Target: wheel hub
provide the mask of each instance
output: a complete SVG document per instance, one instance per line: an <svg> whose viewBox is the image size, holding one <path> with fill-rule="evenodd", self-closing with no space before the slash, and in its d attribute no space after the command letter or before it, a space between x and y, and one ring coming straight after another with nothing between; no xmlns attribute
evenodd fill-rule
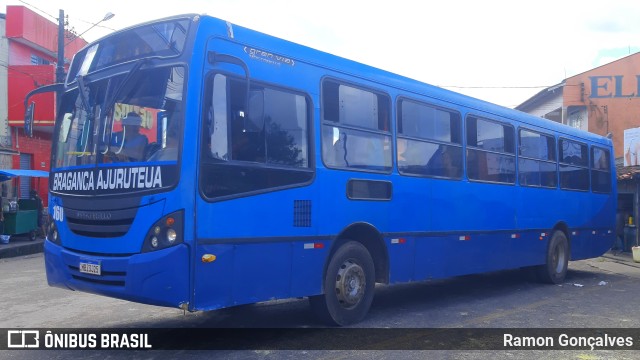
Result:
<svg viewBox="0 0 640 360"><path fill-rule="evenodd" d="M358 304L364 296L366 284L366 279L364 271L361 266L351 260L347 260L341 266L336 277L336 281L335 288L337 297L340 303L345 307L352 307Z"/></svg>
<svg viewBox="0 0 640 360"><path fill-rule="evenodd" d="M551 262L556 272L556 273L560 273L563 271L565 259L565 253L564 249L565 248L560 245L556 245L556 246L553 252Z"/></svg>

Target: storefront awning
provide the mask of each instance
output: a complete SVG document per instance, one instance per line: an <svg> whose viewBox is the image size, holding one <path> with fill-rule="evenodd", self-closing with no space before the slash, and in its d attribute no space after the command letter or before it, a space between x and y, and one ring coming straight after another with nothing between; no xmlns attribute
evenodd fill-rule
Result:
<svg viewBox="0 0 640 360"><path fill-rule="evenodd" d="M33 170L11 169L0 169L0 182L5 181L11 179L15 177L42 177L49 178L49 172L40 170Z"/></svg>

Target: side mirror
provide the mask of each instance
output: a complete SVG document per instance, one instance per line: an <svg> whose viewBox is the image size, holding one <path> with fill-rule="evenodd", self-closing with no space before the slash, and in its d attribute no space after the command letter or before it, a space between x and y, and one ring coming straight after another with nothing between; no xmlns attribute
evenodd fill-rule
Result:
<svg viewBox="0 0 640 360"><path fill-rule="evenodd" d="M258 132L263 130L264 126L264 92L261 90L253 90L249 92L248 106L247 113L245 119L244 129L248 131L254 132Z"/></svg>
<svg viewBox="0 0 640 360"><path fill-rule="evenodd" d="M24 124L24 128L25 134L29 137L33 137L33 126L35 107L35 102L33 102L26 108L25 115Z"/></svg>
<svg viewBox="0 0 640 360"><path fill-rule="evenodd" d="M58 84L45 85L30 91L25 97L24 104L26 110L25 113L25 132L29 137L33 137L33 125L34 117L35 106L34 102L29 105L28 106L29 98L37 94L49 92L56 92L61 93L64 89L64 83L56 83Z"/></svg>

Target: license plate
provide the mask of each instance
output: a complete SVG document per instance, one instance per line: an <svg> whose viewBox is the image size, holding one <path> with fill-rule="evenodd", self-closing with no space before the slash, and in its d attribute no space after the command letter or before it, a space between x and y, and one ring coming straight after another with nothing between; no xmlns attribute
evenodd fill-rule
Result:
<svg viewBox="0 0 640 360"><path fill-rule="evenodd" d="M79 265L79 270L81 273L85 273L95 275L101 275L101 264L98 262L91 262L87 261L85 262L80 262Z"/></svg>

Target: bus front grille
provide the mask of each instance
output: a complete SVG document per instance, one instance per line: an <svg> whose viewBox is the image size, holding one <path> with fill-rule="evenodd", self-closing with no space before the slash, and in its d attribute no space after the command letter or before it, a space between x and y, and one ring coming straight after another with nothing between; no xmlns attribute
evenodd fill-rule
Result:
<svg viewBox="0 0 640 360"><path fill-rule="evenodd" d="M120 286L124 287L125 285L126 271L102 271L100 276L82 273L79 271L79 267L70 265L68 265L69 270L73 279L80 281L85 282L102 285L113 286Z"/></svg>
<svg viewBox="0 0 640 360"><path fill-rule="evenodd" d="M82 276L76 275L72 275L73 279L85 282L87 282L95 284L111 286L117 286L124 287L125 285L125 281L121 280L111 280L99 279Z"/></svg>
<svg viewBox="0 0 640 360"><path fill-rule="evenodd" d="M137 212L137 208L131 208L129 209L117 210L97 211L65 209L65 216L70 230L74 233L82 236L103 238L118 237L125 235L128 231L135 218Z"/></svg>

